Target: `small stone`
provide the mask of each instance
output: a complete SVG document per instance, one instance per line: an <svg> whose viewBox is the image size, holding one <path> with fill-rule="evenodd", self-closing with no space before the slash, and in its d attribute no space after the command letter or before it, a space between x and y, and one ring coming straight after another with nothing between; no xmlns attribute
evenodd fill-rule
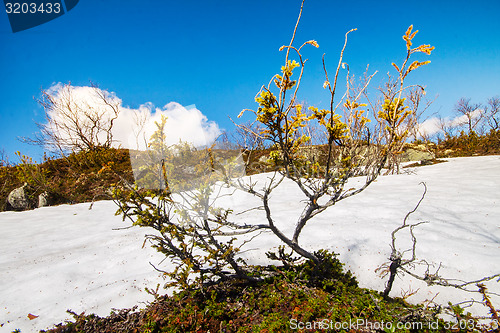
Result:
<svg viewBox="0 0 500 333"><path fill-rule="evenodd" d="M38 196L38 205L39 209L41 207L51 206L52 204L50 194L46 191L45 191Z"/></svg>

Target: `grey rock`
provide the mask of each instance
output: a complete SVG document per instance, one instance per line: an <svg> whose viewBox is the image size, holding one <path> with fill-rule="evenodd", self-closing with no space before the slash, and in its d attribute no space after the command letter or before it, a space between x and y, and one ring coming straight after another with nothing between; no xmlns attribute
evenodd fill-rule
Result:
<svg viewBox="0 0 500 333"><path fill-rule="evenodd" d="M8 205L14 210L27 210L32 208L33 206L32 200L30 198L30 193L32 190L30 186L26 182L23 186L17 188L10 192L7 198Z"/></svg>
<svg viewBox="0 0 500 333"><path fill-rule="evenodd" d="M268 163L269 159L270 158L266 155L264 155L259 158L259 163L264 163L262 164Z"/></svg>
<svg viewBox="0 0 500 333"><path fill-rule="evenodd" d="M434 154L431 153L431 152L419 150L411 148L407 149L405 153L403 154L402 161L414 161L431 160L435 158Z"/></svg>
<svg viewBox="0 0 500 333"><path fill-rule="evenodd" d="M41 207L51 206L53 204L51 199L51 195L46 191L45 191L39 195L38 198L38 205L39 209Z"/></svg>

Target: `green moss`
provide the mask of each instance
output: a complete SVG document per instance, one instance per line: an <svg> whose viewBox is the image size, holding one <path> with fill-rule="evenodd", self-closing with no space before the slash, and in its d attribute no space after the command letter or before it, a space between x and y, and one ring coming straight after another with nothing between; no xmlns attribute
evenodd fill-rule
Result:
<svg viewBox="0 0 500 333"><path fill-rule="evenodd" d="M411 305L400 299L391 299L385 300L379 292L358 287L350 272L344 272L335 255L321 250L324 259L322 267L315 269L310 262L284 267L257 267L263 272L268 272L268 278L260 282L254 282L231 280L214 285L181 291L171 296L160 296L144 310L121 316L121 325L117 320L116 314L104 319L94 316L76 316L75 324L65 326L66 332L90 332L92 328L96 332L123 332L127 331L150 332L290 332L299 326L315 325L316 329L302 331L320 331L320 325L328 325L329 328L362 321L364 325L373 327L382 323L400 323L409 327L419 322L423 329L397 329L398 332L452 332L445 329L445 322L436 318L436 313L417 305ZM64 327L60 325L58 329L50 332L62 332ZM351 329L341 329L332 331L347 332ZM320 275L314 276L310 274L314 271Z"/></svg>

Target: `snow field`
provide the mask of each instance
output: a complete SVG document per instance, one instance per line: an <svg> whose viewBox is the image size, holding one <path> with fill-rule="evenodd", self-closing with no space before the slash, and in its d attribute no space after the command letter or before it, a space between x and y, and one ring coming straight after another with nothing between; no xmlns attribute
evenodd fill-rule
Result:
<svg viewBox="0 0 500 333"><path fill-rule="evenodd" d="M148 262L166 271L172 265L149 246L142 247L147 229L135 227L123 229L131 224L114 215L116 207L112 201L100 201L89 210L90 203L42 208L26 212L0 212L0 332L10 332L17 328L26 333L48 328L70 318L65 309L105 316L114 308L126 308L152 300L152 296L143 291L145 287L153 288L164 282L161 276ZM380 177L362 193L339 202L309 222L298 240L306 248L312 250L324 248L340 254L340 258L354 274L362 286L383 291L387 278L381 279L375 271L390 255L391 231L401 224L406 214L415 207L423 192L422 182L426 183L428 191L418 210L410 216L409 223L428 222L415 228L417 240L417 257L435 265L434 270L441 264L439 272L442 277L464 280L474 280L500 272L500 156L486 156L449 159L445 163L406 170L403 174ZM420 303L430 299L439 304L482 298L479 294L464 292L453 288L431 287L408 276L399 276L395 282L390 296L400 296L406 292L417 291L408 301ZM285 180L271 195L272 215L279 227L290 237L303 207L303 196L293 182ZM280 245L279 239L265 231L243 248L242 256L251 264L267 264L266 252ZM238 191L234 196L220 198L219 205L232 207L236 213L260 205L260 200ZM263 211L254 210L234 217L234 221L266 223ZM398 235L398 247L403 251L411 245L409 233L403 230ZM488 309L477 304L467 310L480 315L487 315ZM500 294L500 283L493 279L487 285L490 291ZM267 181L272 174L262 174L251 177L257 182ZM425 266L417 266L416 272L425 272ZM493 297L494 304L500 305L500 297ZM39 316L31 321L28 317L29 313ZM360 179L353 179L353 185Z"/></svg>

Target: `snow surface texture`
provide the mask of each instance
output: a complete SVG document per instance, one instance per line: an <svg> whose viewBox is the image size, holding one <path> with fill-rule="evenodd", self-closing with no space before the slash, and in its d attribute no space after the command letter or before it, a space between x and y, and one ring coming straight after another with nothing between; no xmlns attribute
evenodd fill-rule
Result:
<svg viewBox="0 0 500 333"><path fill-rule="evenodd" d="M114 215L116 208L113 202L96 202L90 211L89 204L67 205L42 208L26 212L0 212L0 332L10 332L17 328L27 332L48 328L70 318L65 309L105 316L114 308L126 308L152 300L152 296L144 292L144 287L154 288L163 281L160 275L149 263L167 271L171 264L147 245L142 249L144 236L149 230L137 227L118 230L131 224ZM448 159L446 163L409 169L404 174L380 177L362 193L344 200L314 218L304 229L299 241L304 247L311 250L325 248L340 254L340 259L356 276L362 287L383 290L388 277L381 279L375 271L390 255L390 234L403 220L406 214L415 207L423 192L422 180L428 185L427 195L417 211L411 215L408 223L429 221L415 228L415 235L418 240L416 257L441 266L439 272L442 277L464 280L475 280L485 276L500 273L500 156L495 156ZM409 301L420 302L433 299L436 303L458 302L472 299L481 300L481 295L443 287L429 287L424 283L405 275L396 279L390 296L400 296L406 292L419 290ZM303 197L293 182L285 181L271 194L272 215L285 233L291 235L298 217L302 211ZM251 264L268 264L265 253L281 244L273 234L265 232L245 246L243 256ZM230 197L221 198L221 205L230 203L237 213L259 204L258 200L240 193ZM250 223L263 220L264 212L255 210L235 217L238 221ZM407 249L410 243L408 231L401 231L397 243L401 251ZM479 304L467 309L478 315L487 315L488 310ZM500 293L500 283L495 280L486 283L490 291ZM266 182L272 174L260 174L251 178L260 182ZM500 297L494 297L494 304L500 304ZM27 317L30 313L39 317L31 320ZM425 271L425 267L416 267L418 273Z"/></svg>

